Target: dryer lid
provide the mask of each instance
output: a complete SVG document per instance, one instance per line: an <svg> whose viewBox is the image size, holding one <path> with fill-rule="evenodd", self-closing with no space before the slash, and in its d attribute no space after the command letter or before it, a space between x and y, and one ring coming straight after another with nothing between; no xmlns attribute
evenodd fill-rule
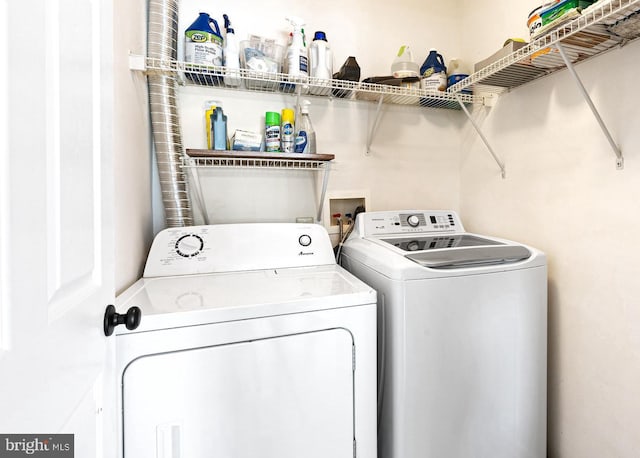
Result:
<svg viewBox="0 0 640 458"><path fill-rule="evenodd" d="M517 245L494 245L492 246L474 246L465 248L430 251L423 251L405 255L405 257L425 267L440 269L449 269L466 267L470 266L504 264L516 262L524 260L530 257L531 253L526 247Z"/></svg>

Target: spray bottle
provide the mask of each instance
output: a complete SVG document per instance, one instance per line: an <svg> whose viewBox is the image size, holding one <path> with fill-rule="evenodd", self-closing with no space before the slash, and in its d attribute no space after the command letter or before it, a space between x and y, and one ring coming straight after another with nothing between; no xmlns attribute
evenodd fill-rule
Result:
<svg viewBox="0 0 640 458"><path fill-rule="evenodd" d="M308 107L311 103L307 100L302 100L300 110L300 115L295 125L296 129L295 147L294 151L297 153L316 154L316 135L310 120Z"/></svg>
<svg viewBox="0 0 640 458"><path fill-rule="evenodd" d="M226 38L224 41L224 64L226 68L225 71L224 82L226 86L236 87L240 85L239 71L239 48L237 38L234 30L231 26L229 18L227 14L223 14L224 24L226 32Z"/></svg>
<svg viewBox="0 0 640 458"><path fill-rule="evenodd" d="M292 79L302 76L308 76L308 61L307 50L304 41L303 31L304 21L300 18L292 16L285 19L293 26L293 31L291 43L288 48L284 64L284 71ZM281 88L289 93L295 89L295 84L286 84Z"/></svg>

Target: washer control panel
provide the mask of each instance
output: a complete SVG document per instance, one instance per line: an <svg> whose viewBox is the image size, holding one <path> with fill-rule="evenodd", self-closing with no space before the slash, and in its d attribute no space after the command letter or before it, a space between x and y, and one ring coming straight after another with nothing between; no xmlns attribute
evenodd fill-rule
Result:
<svg viewBox="0 0 640 458"><path fill-rule="evenodd" d="M147 260L143 277L182 275L264 269L271 269L331 264L335 264L333 249L327 231L322 226L314 224L280 223L256 223L254 224L233 224L198 226L165 229L156 236Z"/></svg>
<svg viewBox="0 0 640 458"><path fill-rule="evenodd" d="M415 233L454 232L462 232L464 229L456 213L452 211L430 210L406 210L408 211L376 212L367 212L359 214L356 223L356 229L362 237L380 235Z"/></svg>

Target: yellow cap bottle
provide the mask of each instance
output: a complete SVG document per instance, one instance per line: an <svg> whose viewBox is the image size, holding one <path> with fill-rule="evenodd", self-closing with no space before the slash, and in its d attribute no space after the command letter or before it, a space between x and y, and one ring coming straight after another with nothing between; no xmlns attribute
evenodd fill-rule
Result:
<svg viewBox="0 0 640 458"><path fill-rule="evenodd" d="M295 114L293 109L286 108L281 111L281 120L282 124L281 129L281 148L282 152L289 153L294 152L295 140Z"/></svg>

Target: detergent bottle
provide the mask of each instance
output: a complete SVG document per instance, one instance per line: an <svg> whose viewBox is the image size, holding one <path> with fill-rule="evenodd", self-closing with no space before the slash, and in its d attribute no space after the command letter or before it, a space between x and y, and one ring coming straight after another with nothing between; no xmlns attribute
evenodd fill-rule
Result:
<svg viewBox="0 0 640 458"><path fill-rule="evenodd" d="M224 25L226 32L226 38L224 42L224 65L226 66L224 80L225 85L233 87L239 86L240 82L238 68L239 70L239 48L237 38L234 30L231 26L229 18L227 14L223 14Z"/></svg>
<svg viewBox="0 0 640 458"><path fill-rule="evenodd" d="M218 26L217 22L206 13L201 12L198 17L185 32L185 60L187 63L206 66L222 66L223 62L223 39ZM212 76L186 72L186 76L190 79L195 82L207 84L219 84L223 81L220 72L211 71Z"/></svg>
<svg viewBox="0 0 640 458"><path fill-rule="evenodd" d="M308 58L307 51L304 40L303 31L304 21L300 18L292 16L285 19L294 27L291 42L288 48L284 64L284 71L292 81L299 77L304 77L308 76ZM295 84L284 84L281 88L287 92L292 92L295 88Z"/></svg>
<svg viewBox="0 0 640 458"><path fill-rule="evenodd" d="M326 34L321 31L316 31L312 42L309 49L310 77L326 80L331 80L333 73L333 59L332 52L327 41ZM330 82L326 81L326 87L312 86L309 92L314 95L325 95L329 93L330 89ZM317 83L324 86L325 82L316 81Z"/></svg>
<svg viewBox="0 0 640 458"><path fill-rule="evenodd" d="M438 91L445 91L447 87L447 72L442 55L438 54L435 49L430 49L429 53L420 70L421 78L422 76L421 85L422 89L433 92Z"/></svg>

